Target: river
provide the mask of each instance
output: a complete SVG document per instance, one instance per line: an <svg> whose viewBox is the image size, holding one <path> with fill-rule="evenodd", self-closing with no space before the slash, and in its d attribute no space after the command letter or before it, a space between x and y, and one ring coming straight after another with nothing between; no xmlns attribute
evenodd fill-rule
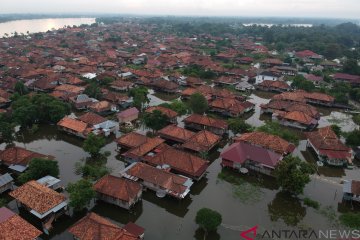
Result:
<svg viewBox="0 0 360 240"><path fill-rule="evenodd" d="M0 23L0 37L4 37L6 33L10 36L14 34L14 32L26 34L27 33L45 32L49 30L57 29L62 28L65 26L79 26L83 24L90 24L95 23L95 18L50 18L48 19L24 20L8 21L10 22Z"/></svg>

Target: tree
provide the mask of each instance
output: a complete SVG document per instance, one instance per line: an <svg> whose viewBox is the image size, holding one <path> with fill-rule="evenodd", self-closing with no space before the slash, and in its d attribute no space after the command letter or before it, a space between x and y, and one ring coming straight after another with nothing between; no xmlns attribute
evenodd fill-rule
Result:
<svg viewBox="0 0 360 240"><path fill-rule="evenodd" d="M139 109L142 110L145 104L150 102L149 98L147 97L148 93L148 89L144 87L135 87L137 88L132 88L129 92L129 96L132 97L133 97L133 106L134 106Z"/></svg>
<svg viewBox="0 0 360 240"><path fill-rule="evenodd" d="M92 82L85 88L84 93L84 94L88 95L90 97L97 99L101 98L101 94L102 95L100 87L94 82Z"/></svg>
<svg viewBox="0 0 360 240"><path fill-rule="evenodd" d="M331 128L338 137L340 137L341 133L341 129L338 125L334 124L330 126L332 127Z"/></svg>
<svg viewBox="0 0 360 240"><path fill-rule="evenodd" d="M188 106L183 102L179 100L175 100L170 103L163 103L159 105L170 109L171 109L176 112L177 112L179 116L181 116L187 114L189 109L188 110Z"/></svg>
<svg viewBox="0 0 360 240"><path fill-rule="evenodd" d="M252 126L246 123L243 119L239 118L232 118L227 121L229 126L229 128L234 134L250 132L252 130Z"/></svg>
<svg viewBox="0 0 360 240"><path fill-rule="evenodd" d="M282 190L286 191L294 195L302 194L304 188L306 184L310 182L310 174L313 174L315 172L311 165L306 162L301 160L302 159L290 155L286 157L276 166L274 174L276 178L278 184L281 186Z"/></svg>
<svg viewBox="0 0 360 240"><path fill-rule="evenodd" d="M88 152L91 156L93 158L97 157L99 155L101 148L105 146L106 142L105 138L104 138L101 136L97 136L93 133L90 133L87 137L83 144L83 147L84 151Z"/></svg>
<svg viewBox="0 0 360 240"><path fill-rule="evenodd" d="M189 105L191 109L194 113L201 114L205 113L207 111L208 107L208 103L206 99L203 95L199 93L196 93L190 96Z"/></svg>
<svg viewBox="0 0 360 240"><path fill-rule="evenodd" d="M57 161L39 158L35 158L30 161L28 169L23 173L19 176L19 180L21 183L25 183L31 180L36 180L49 175L57 178L59 174L59 169Z"/></svg>
<svg viewBox="0 0 360 240"><path fill-rule="evenodd" d="M347 135L346 140L346 144L352 146L357 147L355 146L360 146L360 130L355 130L353 131Z"/></svg>
<svg viewBox="0 0 360 240"><path fill-rule="evenodd" d="M167 116L160 111L156 110L155 110L151 113L145 113L143 117L143 120L146 126L154 131L157 131L163 128L167 125L168 125L169 119Z"/></svg>
<svg viewBox="0 0 360 240"><path fill-rule="evenodd" d="M195 221L205 232L206 236L208 232L215 231L222 221L222 217L221 214L216 211L212 210L208 208L203 208L198 211L196 216Z"/></svg>
<svg viewBox="0 0 360 240"><path fill-rule="evenodd" d="M0 114L0 138L3 142L8 143L12 143L14 139L14 126L10 119L5 116L4 114Z"/></svg>
<svg viewBox="0 0 360 240"><path fill-rule="evenodd" d="M300 75L297 75L294 79L291 85L294 88L301 89L310 92L314 90L315 88L315 86L313 82L306 80L304 76Z"/></svg>
<svg viewBox="0 0 360 240"><path fill-rule="evenodd" d="M92 183L84 179L82 179L74 183L69 183L66 189L68 191L69 195L70 203L68 204L76 210L76 211L84 209L96 195L96 193L93 188Z"/></svg>
<svg viewBox="0 0 360 240"><path fill-rule="evenodd" d="M347 59L344 64L343 67L343 72L350 74L359 75L360 75L360 65L359 67L357 59Z"/></svg>
<svg viewBox="0 0 360 240"><path fill-rule="evenodd" d="M16 82L14 89L15 93L18 93L20 96L25 95L29 92L27 88L22 81L17 81L19 82Z"/></svg>

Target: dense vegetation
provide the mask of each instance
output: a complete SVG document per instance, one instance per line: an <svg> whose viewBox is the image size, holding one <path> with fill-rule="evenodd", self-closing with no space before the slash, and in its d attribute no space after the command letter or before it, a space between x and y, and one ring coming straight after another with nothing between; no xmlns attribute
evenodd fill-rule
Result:
<svg viewBox="0 0 360 240"><path fill-rule="evenodd" d="M222 216L218 212L208 208L202 208L197 212L195 220L198 225L206 232L206 236L209 231L215 231L222 221Z"/></svg>
<svg viewBox="0 0 360 240"><path fill-rule="evenodd" d="M281 126L279 123L275 122L268 121L266 124L258 128L257 131L265 132L270 134L278 136L288 141L297 145L299 141L299 139L297 135L293 132Z"/></svg>
<svg viewBox="0 0 360 240"><path fill-rule="evenodd" d="M66 189L68 191L69 195L70 202L69 205L74 208L74 210L78 211L83 209L87 206L88 206L90 202L96 195L96 194L95 190L94 190L91 182L87 180L83 179L80 180L74 183L69 183Z"/></svg>
<svg viewBox="0 0 360 240"><path fill-rule="evenodd" d="M21 183L25 183L31 180L36 180L49 175L54 177L57 178L59 174L59 169L57 161L45 159L37 158L35 158L30 161L28 169L23 173L19 176L19 180Z"/></svg>

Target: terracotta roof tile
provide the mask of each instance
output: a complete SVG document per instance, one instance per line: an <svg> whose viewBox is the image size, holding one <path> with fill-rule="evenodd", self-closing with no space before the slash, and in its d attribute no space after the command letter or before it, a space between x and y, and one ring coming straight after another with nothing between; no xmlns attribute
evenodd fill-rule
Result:
<svg viewBox="0 0 360 240"><path fill-rule="evenodd" d="M79 117L79 120L86 123L91 125L95 125L107 121L107 119L97 114L91 112L87 112Z"/></svg>
<svg viewBox="0 0 360 240"><path fill-rule="evenodd" d="M13 147L7 148L4 150L0 152L0 160L4 162L5 164L10 165L14 164L15 165L21 165L25 166L29 164L29 163L33 158L54 159L54 157L49 155L45 155L28 150L20 147L15 146Z"/></svg>
<svg viewBox="0 0 360 240"><path fill-rule="evenodd" d="M169 125L164 128L158 131L158 134L162 137L166 139L175 140L179 142L184 142L190 139L195 133L193 132L177 126L175 125Z"/></svg>
<svg viewBox="0 0 360 240"><path fill-rule="evenodd" d="M87 128L87 124L83 122L76 119L75 119L68 117L64 117L64 118L60 120L57 124L60 127L62 127L70 129L76 132L83 133Z"/></svg>
<svg viewBox="0 0 360 240"><path fill-rule="evenodd" d="M156 110L161 112L167 116L167 117L171 119L172 118L173 118L177 117L178 113L168 108L160 106L153 106L146 109L147 114L148 113L151 113Z"/></svg>
<svg viewBox="0 0 360 240"><path fill-rule="evenodd" d="M128 148L134 148L139 146L145 143L146 142L148 137L145 136L141 134L135 132L131 132L131 133L126 134L115 140L116 141L118 145L120 145L124 146Z"/></svg>
<svg viewBox="0 0 360 240"><path fill-rule="evenodd" d="M208 131L204 130L197 133L184 144L182 146L185 148L199 152L206 152L212 149L215 145L219 143L221 139L221 137Z"/></svg>
<svg viewBox="0 0 360 240"><path fill-rule="evenodd" d="M218 128L222 129L226 129L228 128L228 124L223 120L211 118L212 117L197 114L193 114L183 120L186 123L193 123L206 126Z"/></svg>

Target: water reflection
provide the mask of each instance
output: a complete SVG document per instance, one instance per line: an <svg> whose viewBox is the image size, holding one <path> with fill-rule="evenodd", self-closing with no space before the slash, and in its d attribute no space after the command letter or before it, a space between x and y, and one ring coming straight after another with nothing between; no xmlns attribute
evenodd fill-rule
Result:
<svg viewBox="0 0 360 240"><path fill-rule="evenodd" d="M288 225L291 226L295 226L305 217L306 213L306 209L301 203L298 198L293 197L288 193L281 191L276 194L276 195L274 199L268 205L268 212L270 216L271 221L277 221L281 219L282 220Z"/></svg>
<svg viewBox="0 0 360 240"><path fill-rule="evenodd" d="M209 232L206 236L205 238L205 232L202 228L198 228L195 232L194 237L195 239L200 240L205 240L203 239L210 240L220 240L220 235L216 232Z"/></svg>

